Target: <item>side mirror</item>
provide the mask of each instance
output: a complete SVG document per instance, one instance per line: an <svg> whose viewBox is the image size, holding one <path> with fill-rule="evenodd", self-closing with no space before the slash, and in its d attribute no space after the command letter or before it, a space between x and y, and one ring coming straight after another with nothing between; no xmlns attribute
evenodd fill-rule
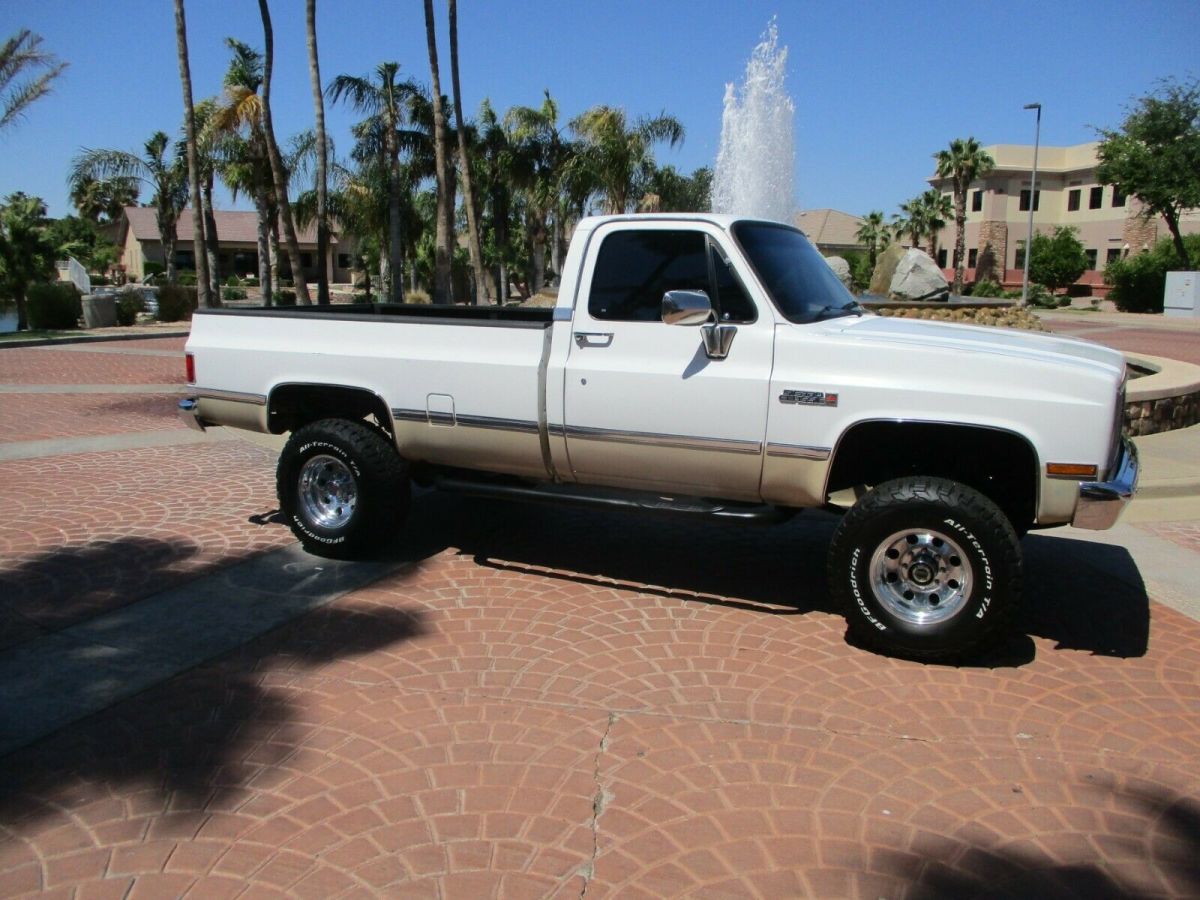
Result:
<svg viewBox="0 0 1200 900"><path fill-rule="evenodd" d="M710 299L705 291L673 290L665 293L662 299L661 313L663 322L667 324L691 326L702 325L712 317L713 311Z"/></svg>

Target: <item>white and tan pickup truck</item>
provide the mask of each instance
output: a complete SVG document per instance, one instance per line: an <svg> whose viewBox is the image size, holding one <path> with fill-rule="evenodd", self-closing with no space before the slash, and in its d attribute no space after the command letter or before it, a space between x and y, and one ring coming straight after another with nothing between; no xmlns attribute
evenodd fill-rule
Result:
<svg viewBox="0 0 1200 900"><path fill-rule="evenodd" d="M1063 525L1110 528L1137 486L1137 452L1121 435L1126 365L1121 354L1092 343L995 329L873 316L861 309L800 231L784 225L725 216L680 214L585 218L572 236L554 309L363 305L202 311L194 317L186 354L192 395L180 411L195 428L223 425L290 436L278 464L279 502L297 537L313 553L346 558L369 554L393 537L407 509L411 482L485 496L596 505L742 521L775 520L849 496L828 555L830 587L859 638L884 651L920 658L956 657L1000 634L1017 615L1022 574L1020 536L1030 529Z"/></svg>

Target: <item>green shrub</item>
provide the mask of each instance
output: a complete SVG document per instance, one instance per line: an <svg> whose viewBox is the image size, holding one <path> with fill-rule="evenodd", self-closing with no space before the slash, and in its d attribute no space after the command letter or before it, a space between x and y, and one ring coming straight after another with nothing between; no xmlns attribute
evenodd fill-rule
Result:
<svg viewBox="0 0 1200 900"><path fill-rule="evenodd" d="M159 320L165 322L185 321L190 319L198 304L197 288L178 285L165 285L158 291Z"/></svg>
<svg viewBox="0 0 1200 900"><path fill-rule="evenodd" d="M94 286L104 286L112 284L112 279L103 275L89 275L90 283Z"/></svg>
<svg viewBox="0 0 1200 900"><path fill-rule="evenodd" d="M1071 305L1072 299L1070 296L1062 296L1057 298L1057 305L1059 308L1068 307Z"/></svg>
<svg viewBox="0 0 1200 900"><path fill-rule="evenodd" d="M993 298L1001 298L1003 291L1001 287L996 281L985 279L974 284L971 289L970 295L974 297L986 299Z"/></svg>
<svg viewBox="0 0 1200 900"><path fill-rule="evenodd" d="M226 286L231 287L239 287L241 283L237 275L232 273L225 281Z"/></svg>
<svg viewBox="0 0 1200 900"><path fill-rule="evenodd" d="M222 299L231 301L238 300L245 300L247 296L247 292L243 289L239 287L227 287L222 293Z"/></svg>
<svg viewBox="0 0 1200 900"><path fill-rule="evenodd" d="M1032 283L1029 286L1028 297L1028 303L1039 308L1050 309L1056 308L1058 304L1056 299L1046 287L1040 284Z"/></svg>
<svg viewBox="0 0 1200 900"><path fill-rule="evenodd" d="M292 306L296 305L296 291L283 289L275 291L274 298L275 303L280 306Z"/></svg>
<svg viewBox="0 0 1200 900"><path fill-rule="evenodd" d="M144 271L143 280L152 276L161 274L166 270L163 264L151 261L146 261L144 264Z"/></svg>
<svg viewBox="0 0 1200 900"><path fill-rule="evenodd" d="M79 292L73 285L63 283L34 284L27 291L27 309L29 324L32 329L45 330L74 329L78 327L78 321L82 316L82 306Z"/></svg>
<svg viewBox="0 0 1200 900"><path fill-rule="evenodd" d="M135 324L139 313L143 311L144 305L141 295L131 292L125 292L118 298L116 306L116 317L118 325L127 327Z"/></svg>
<svg viewBox="0 0 1200 900"><path fill-rule="evenodd" d="M176 283L181 286L195 286L197 282L196 272L188 270L177 273Z"/></svg>
<svg viewBox="0 0 1200 900"><path fill-rule="evenodd" d="M1107 298L1114 301L1118 310L1128 312L1161 312L1163 308L1166 272L1181 268L1172 240L1168 237L1158 241L1151 250L1108 263L1104 271L1104 281L1113 288ZM1200 234L1184 235L1184 245L1190 260L1190 270L1200 269Z"/></svg>

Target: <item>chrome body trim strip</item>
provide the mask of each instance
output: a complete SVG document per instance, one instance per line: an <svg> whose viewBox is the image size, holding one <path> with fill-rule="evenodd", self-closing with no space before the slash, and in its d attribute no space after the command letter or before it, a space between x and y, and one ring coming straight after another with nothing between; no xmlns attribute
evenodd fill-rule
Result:
<svg viewBox="0 0 1200 900"><path fill-rule="evenodd" d="M196 388L196 399L211 399L245 403L260 406L267 406L267 396L259 394L207 388Z"/></svg>
<svg viewBox="0 0 1200 900"><path fill-rule="evenodd" d="M727 439L639 432L568 425L564 428L567 438L625 443L676 449L709 451L759 455L762 451L762 442Z"/></svg>
<svg viewBox="0 0 1200 900"><path fill-rule="evenodd" d="M1116 469L1110 480L1102 482L1080 482L1079 487L1079 497L1071 523L1074 527L1091 530L1106 530L1113 526L1136 492L1139 475L1139 462L1137 448L1129 439L1122 437Z"/></svg>
<svg viewBox="0 0 1200 900"><path fill-rule="evenodd" d="M538 423L534 421L470 415L430 412L423 410L401 409L391 409L392 416L398 421L412 422L443 427L450 426L489 429L534 434L539 432Z"/></svg>
<svg viewBox="0 0 1200 900"><path fill-rule="evenodd" d="M797 445L778 443L767 443L767 456L774 457L801 459L817 461L827 461L830 457L833 448Z"/></svg>

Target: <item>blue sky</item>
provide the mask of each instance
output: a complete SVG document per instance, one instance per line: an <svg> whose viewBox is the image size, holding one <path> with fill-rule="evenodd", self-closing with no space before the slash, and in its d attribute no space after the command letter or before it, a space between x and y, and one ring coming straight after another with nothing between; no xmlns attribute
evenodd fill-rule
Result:
<svg viewBox="0 0 1200 900"><path fill-rule="evenodd" d="M558 101L563 122L596 103L623 106L631 116L669 111L683 122L688 132L682 148L659 148L658 160L688 171L716 160L725 82L740 81L748 57L773 15L777 17L780 43L789 47L788 85L796 106L796 202L801 208L835 207L858 215L876 207L888 213L924 188L933 152L955 137L973 135L984 143L1031 143L1034 122L1024 103L1043 103L1043 144L1072 144L1094 139L1093 127L1118 125L1124 107L1161 77L1199 75L1200 4L1194 0L1128 0L895 3L681 0L459 0L459 23L463 90L468 116L486 96L499 111L515 104L537 105L546 87ZM71 213L65 182L70 160L83 147L137 149L154 130L178 131L182 108L170 0L0 0L0 38L26 26L43 35L47 48L72 64L53 95L32 108L26 121L0 137L0 197L19 189L45 198L53 216ZM397 60L406 74L428 82L422 3L418 0L317 0L322 75L365 74L380 60ZM261 28L255 0L190 0L187 11L195 97L217 94L228 56L222 40L229 34L261 47ZM313 125L301 0L272 0L276 50L274 120L280 139ZM339 152L349 151L353 113L335 106L326 115ZM444 1L434 0L441 24L443 90L450 91Z"/></svg>

